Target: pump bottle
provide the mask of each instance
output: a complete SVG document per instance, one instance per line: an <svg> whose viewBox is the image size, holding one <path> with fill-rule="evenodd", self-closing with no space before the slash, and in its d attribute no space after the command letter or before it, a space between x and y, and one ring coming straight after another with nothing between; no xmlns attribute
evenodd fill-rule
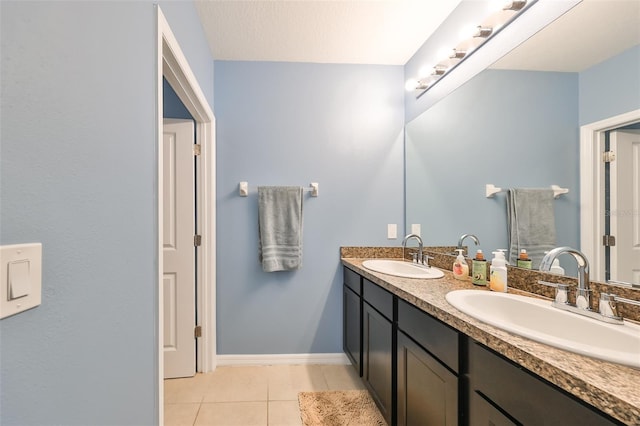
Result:
<svg viewBox="0 0 640 426"><path fill-rule="evenodd" d="M487 263L484 257L482 250L478 249L475 257L472 261L472 284L482 286L487 286Z"/></svg>
<svg viewBox="0 0 640 426"><path fill-rule="evenodd" d="M456 279L463 280L467 280L469 277L469 268L462 254L464 249L457 249L458 253L459 253L455 260L453 264L453 274Z"/></svg>
<svg viewBox="0 0 640 426"><path fill-rule="evenodd" d="M491 262L490 271L490 279L489 286L490 290L500 292L507 292L507 273L506 262L504 254L501 250L493 252L494 257Z"/></svg>

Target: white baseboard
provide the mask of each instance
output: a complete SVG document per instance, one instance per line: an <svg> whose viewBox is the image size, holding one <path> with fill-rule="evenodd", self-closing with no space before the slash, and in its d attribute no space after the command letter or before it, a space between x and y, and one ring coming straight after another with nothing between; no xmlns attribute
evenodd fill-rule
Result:
<svg viewBox="0 0 640 426"><path fill-rule="evenodd" d="M217 355L217 366L245 365L253 365L258 366L292 364L300 365L323 364L351 364L345 353L321 353L319 354L267 354L245 355Z"/></svg>

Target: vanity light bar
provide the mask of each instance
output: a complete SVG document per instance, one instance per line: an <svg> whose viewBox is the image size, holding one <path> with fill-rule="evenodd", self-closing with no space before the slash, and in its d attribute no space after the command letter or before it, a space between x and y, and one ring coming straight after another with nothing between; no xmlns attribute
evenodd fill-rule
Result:
<svg viewBox="0 0 640 426"><path fill-rule="evenodd" d="M518 11L522 10L527 3L527 1L525 0L514 0L516 1L511 1L504 6L502 10L507 10Z"/></svg>
<svg viewBox="0 0 640 426"><path fill-rule="evenodd" d="M453 49L452 52L449 57L451 59L462 59L467 54L466 50L463 50Z"/></svg>
<svg viewBox="0 0 640 426"><path fill-rule="evenodd" d="M478 26L476 31L474 35L472 36L475 38L488 38L492 35L493 31L493 27L486 27Z"/></svg>
<svg viewBox="0 0 640 426"><path fill-rule="evenodd" d="M478 25L471 37L460 42L447 57L442 59L433 68L433 70L429 76L422 75L417 78L407 80L405 87L408 91L420 91L417 98L421 96L445 75L461 63L468 57L476 51L485 43L502 29L512 22L525 10L526 6L534 3L538 0L514 0L507 2L498 10L486 17L483 22L490 21L492 25Z"/></svg>
<svg viewBox="0 0 640 426"><path fill-rule="evenodd" d="M447 69L446 67L440 66L436 66L433 71L432 74L434 76L439 76L444 75Z"/></svg>

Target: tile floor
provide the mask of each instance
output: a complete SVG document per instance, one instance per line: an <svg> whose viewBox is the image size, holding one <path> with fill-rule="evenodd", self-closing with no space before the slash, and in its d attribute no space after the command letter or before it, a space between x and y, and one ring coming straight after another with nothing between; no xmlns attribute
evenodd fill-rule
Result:
<svg viewBox="0 0 640 426"><path fill-rule="evenodd" d="M230 426L234 425L247 426L272 426L301 425L297 399L298 392L307 391L365 389L354 368L349 365L274 365L272 366L230 366L218 367L214 373L198 374L193 378L165 380L164 387L165 400L164 413L166 426L189 425L194 426Z"/></svg>

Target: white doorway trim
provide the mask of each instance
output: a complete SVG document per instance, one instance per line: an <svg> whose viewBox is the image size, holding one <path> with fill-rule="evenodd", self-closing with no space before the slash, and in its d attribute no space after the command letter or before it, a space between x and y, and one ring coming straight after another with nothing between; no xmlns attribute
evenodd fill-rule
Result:
<svg viewBox="0 0 640 426"><path fill-rule="evenodd" d="M602 241L605 220L604 209L604 164L602 160L605 144L604 132L631 124L640 121L640 109L632 111L582 126L580 130L580 230L581 251L589 258L591 269L591 275L594 280L604 281L605 265L605 253Z"/></svg>
<svg viewBox="0 0 640 426"><path fill-rule="evenodd" d="M202 146L198 164L199 174L197 193L198 203L197 225L202 241L197 257L198 268L197 275L197 324L202 326L202 337L197 340L197 355L196 371L207 372L216 369L216 336L215 313L216 300L215 225L216 221L215 200L215 117L173 33L160 8L156 5L157 17L156 115L157 125L156 137L157 179L155 190L157 198L157 226L158 238L157 245L158 273L156 286L157 304L156 330L157 334L157 372L158 376L156 400L159 424L163 425L163 376L163 294L162 290L163 264L163 226L162 207L163 203L162 148L163 122L163 76L167 80L194 119L196 131L196 141Z"/></svg>

